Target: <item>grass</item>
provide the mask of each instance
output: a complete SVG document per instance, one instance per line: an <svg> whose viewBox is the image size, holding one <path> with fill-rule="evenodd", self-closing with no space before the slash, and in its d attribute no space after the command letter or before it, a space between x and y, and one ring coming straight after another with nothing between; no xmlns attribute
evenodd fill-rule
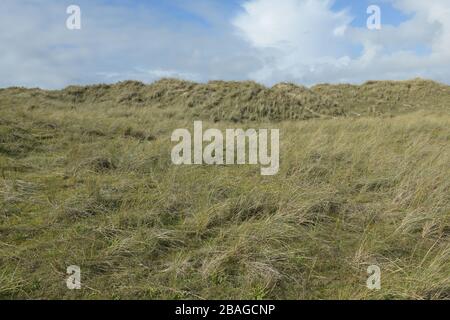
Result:
<svg viewBox="0 0 450 320"><path fill-rule="evenodd" d="M150 86L129 82L110 86L72 87L59 92L15 88L0 90L0 298L7 299L208 299L450 299L450 99L448 87L418 80L401 83L368 83L363 86L319 86L309 89L283 84L270 89L251 83L213 83L205 85L165 80ZM173 166L170 159L170 135L175 128L191 127L197 118L205 119L204 128L279 128L281 135L281 167L277 176L262 177L258 166ZM66 288L66 267L79 264L82 272L82 290L71 291ZM366 288L367 266L379 265L382 271L382 289L374 292ZM381 101L374 113L371 102L375 96Z"/></svg>

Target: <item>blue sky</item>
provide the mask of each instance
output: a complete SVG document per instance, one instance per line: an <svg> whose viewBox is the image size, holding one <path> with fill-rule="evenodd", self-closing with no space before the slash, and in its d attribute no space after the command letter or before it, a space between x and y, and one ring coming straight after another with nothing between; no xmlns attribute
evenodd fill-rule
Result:
<svg viewBox="0 0 450 320"><path fill-rule="evenodd" d="M59 88L72 84L108 83L130 79L151 82L163 77L174 77L203 82L210 80L253 80L268 85L286 81L307 85L324 82L336 83L345 82L356 83L376 79L404 79L423 77L450 83L450 1L446 0L252 0L55 0L1 0L0 5L0 39L2 46L0 52L0 87L17 86ZM67 30L66 25L66 8L73 3L81 8L81 30ZM368 5L378 5L381 10L382 30L368 30L366 26L368 16L366 12Z"/></svg>

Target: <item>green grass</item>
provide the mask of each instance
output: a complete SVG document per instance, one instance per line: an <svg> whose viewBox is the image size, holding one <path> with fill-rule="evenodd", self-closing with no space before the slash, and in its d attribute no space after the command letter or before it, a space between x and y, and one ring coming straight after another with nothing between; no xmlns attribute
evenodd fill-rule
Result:
<svg viewBox="0 0 450 320"><path fill-rule="evenodd" d="M304 102L302 111L288 98L273 90L288 90L289 95L308 89L293 87L263 88L252 96L253 84L221 83L203 85L168 81L148 87L135 83L69 89L59 92L18 89L0 90L0 298L51 299L204 299L450 299L450 100L447 86L413 81L411 96L422 96L421 86L434 89L411 107L403 107L411 98L408 94L391 102L397 84L378 83L381 88L388 88L376 113L370 106L372 88L320 86L310 91L323 90L318 102ZM170 157L172 131L177 128L192 128L193 119L205 119L204 128L279 128L281 136L281 164L278 176L262 177L258 166L173 166ZM82 272L82 290L71 291L66 288L66 267L79 264ZM382 271L382 289L374 292L366 288L367 266L379 265ZM259 113L258 104L273 98L274 102ZM245 92L246 109L236 106ZM212 95L208 90L220 90L221 96ZM412 83L402 83L400 93ZM359 96L358 104L348 97ZM204 96L214 100L205 103Z"/></svg>

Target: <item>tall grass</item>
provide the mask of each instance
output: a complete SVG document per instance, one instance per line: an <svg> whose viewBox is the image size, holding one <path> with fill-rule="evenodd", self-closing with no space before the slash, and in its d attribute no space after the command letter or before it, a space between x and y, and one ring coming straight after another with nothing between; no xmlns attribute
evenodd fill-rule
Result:
<svg viewBox="0 0 450 320"><path fill-rule="evenodd" d="M235 123L237 119L212 119L203 126L222 129L236 127L277 127L281 134L281 165L279 175L263 178L256 166L173 166L170 159L170 134L175 128L192 127L194 116L179 106L165 108L157 105L125 104L102 98L103 87L97 87L86 99L83 88L68 89L79 100L56 102L59 93L38 93L35 102L23 88L0 92L0 298L35 298L94 299L105 298L176 299L193 298L282 299L449 299L450 295L450 133L449 100L440 108L394 113L389 118L369 114L358 117L316 117L307 121L266 121L263 116L258 122ZM79 264L82 272L82 290L70 292L65 285L66 267ZM366 288L367 266L379 265L382 272L382 290L372 291ZM359 105L356 114L368 106Z"/></svg>

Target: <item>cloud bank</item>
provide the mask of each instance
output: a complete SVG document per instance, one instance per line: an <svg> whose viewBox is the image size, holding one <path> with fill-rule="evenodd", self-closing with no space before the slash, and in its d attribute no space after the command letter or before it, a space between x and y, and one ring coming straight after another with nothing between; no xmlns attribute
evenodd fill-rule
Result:
<svg viewBox="0 0 450 320"><path fill-rule="evenodd" d="M391 5L412 17L398 26L383 25L381 30L370 30L365 27L353 27L349 11L333 11L334 0L286 0L282 1L262 0L250 0L243 4L244 11L233 20L233 24L239 31L242 38L246 39L251 46L259 50L259 56L264 62L264 66L251 74L252 78L265 83L289 80L309 84L320 82L359 82L371 79L405 79L417 77L430 78L449 83L450 79L450 2L446 0L423 1L419 0L391 0Z"/></svg>
<svg viewBox="0 0 450 320"><path fill-rule="evenodd" d="M77 4L82 8L82 30L70 31L65 27L66 9L73 2L38 0L1 0L0 5L0 87L17 86L60 88L70 84L86 84L131 79L150 82L162 77L177 77L197 81L206 81L215 79L232 80L253 80L270 85L284 80L309 85L322 82L349 82L356 83L376 79L404 79L423 77L450 83L450 0L386 0L379 5L387 4L408 18L396 25L383 24L380 31L372 31L354 24L355 12L349 8L336 10L336 2L331 0L246 0L220 1L198 0L192 1L170 0L164 1L164 6L151 2L129 1L77 0Z"/></svg>

